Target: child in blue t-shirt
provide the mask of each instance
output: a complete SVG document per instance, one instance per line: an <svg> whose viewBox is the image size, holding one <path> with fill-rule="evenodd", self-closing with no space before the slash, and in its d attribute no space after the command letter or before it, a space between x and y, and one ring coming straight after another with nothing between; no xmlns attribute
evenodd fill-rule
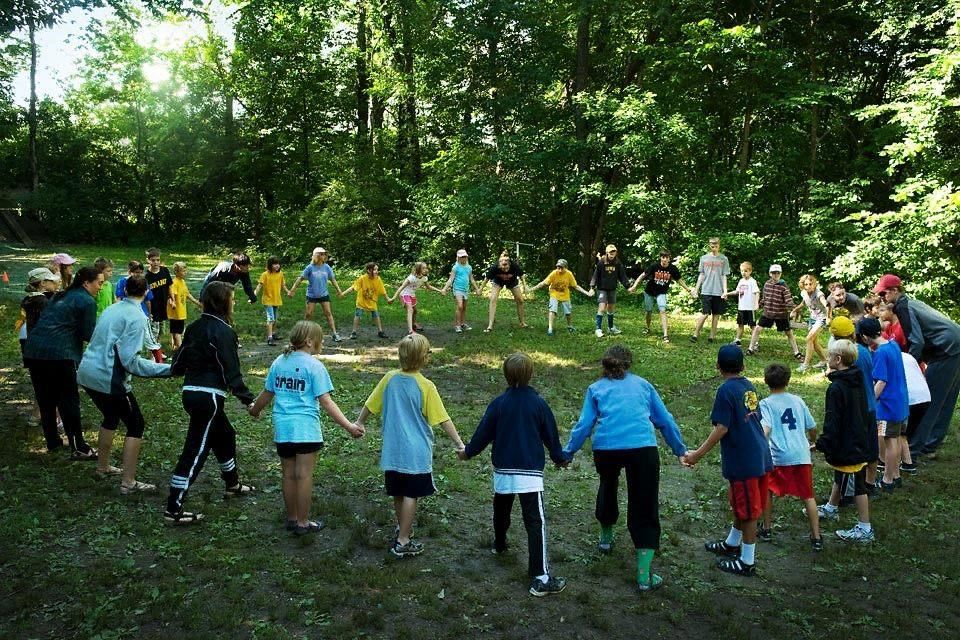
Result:
<svg viewBox="0 0 960 640"><path fill-rule="evenodd" d="M819 521L813 487L811 448L816 439L816 424L805 402L799 397L786 391L792 374L790 369L782 364L770 364L764 371L764 380L772 393L760 402L761 425L768 438L773 467L768 479L769 488L771 493L764 511L763 523L758 530L760 541L772 541L772 517L773 497L794 496L804 501L811 531L810 539L813 550L817 552L822 551L822 538L820 534Z"/></svg>
<svg viewBox="0 0 960 640"><path fill-rule="evenodd" d="M706 543L704 549L724 557L716 563L720 570L742 576L753 576L755 572L755 555L757 536L757 524L766 503L768 491L767 473L772 469L771 454L759 420L759 402L755 388L743 375L743 351L735 345L724 345L718 352L717 367L725 381L718 389L711 416L714 428L708 437L697 450L682 456L681 461L690 466L695 464L719 442L721 447L722 474L729 482L729 500L734 516L734 523L726 539Z"/></svg>
<svg viewBox="0 0 960 640"><path fill-rule="evenodd" d="M883 477L879 484L881 490L890 494L901 483L899 466L901 454L900 447L900 436L905 432L910 410L905 371L899 345L882 337L882 329L878 319L864 316L858 323L858 334L863 343L872 350L874 388L866 390L868 394L872 391L876 398L876 415L878 436L882 438L883 448L882 457L885 463Z"/></svg>
<svg viewBox="0 0 960 640"><path fill-rule="evenodd" d="M466 315L467 301L471 288L480 296L480 290L472 274L472 267L468 261L468 252L464 249L459 249L456 254L457 260L452 266L449 277L444 287L440 290L442 295L446 295L447 291L452 288L455 300L455 313L454 332L461 333L473 328L466 322Z"/></svg>
<svg viewBox="0 0 960 640"><path fill-rule="evenodd" d="M423 545L411 539L413 522L418 499L435 493L432 475L432 459L434 440L432 428L439 425L454 442L458 452L463 452L465 446L447 412L434 384L419 372L429 359L430 342L421 334L408 334L399 343L398 352L401 369L390 371L384 375L368 398L355 423L362 427L370 414L380 415L383 435L380 465L384 478L386 493L393 497L397 523L397 534L389 551L397 557L417 556L423 551Z"/></svg>
<svg viewBox="0 0 960 640"><path fill-rule="evenodd" d="M313 250L311 261L306 267L288 291L288 297L292 297L297 287L301 281L307 281L308 285L306 297L305 320L312 320L316 304L319 303L329 326L334 342L340 342L341 338L337 331L331 308L330 295L328 283L332 283L337 290L338 295L342 295L342 291L337 282L332 267L327 263L328 257L327 251L322 247L317 247Z"/></svg>
<svg viewBox="0 0 960 640"><path fill-rule="evenodd" d="M324 526L322 521L308 519L313 486L313 473L318 451L323 445L319 408L355 438L363 437L365 428L349 421L332 398L333 384L323 364L313 357L321 349L323 336L321 327L312 321L298 321L291 330L289 346L273 362L265 381L264 389L249 409L249 414L256 419L273 399L273 419L277 452L281 459L283 495L287 513L286 529L297 535L303 535L320 530Z"/></svg>

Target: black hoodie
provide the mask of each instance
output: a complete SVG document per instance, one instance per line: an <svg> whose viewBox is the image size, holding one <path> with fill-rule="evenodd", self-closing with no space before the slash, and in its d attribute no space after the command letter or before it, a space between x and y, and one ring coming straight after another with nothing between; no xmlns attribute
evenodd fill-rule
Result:
<svg viewBox="0 0 960 640"><path fill-rule="evenodd" d="M844 370L831 372L828 376L831 382L826 391L823 430L816 442L816 448L823 453L827 462L832 466L843 466L860 464L869 462L868 433L876 433L868 412L863 377L859 369L853 366Z"/></svg>
<svg viewBox="0 0 960 640"><path fill-rule="evenodd" d="M175 376L184 375L184 386L190 386L211 388L231 393L247 406L254 401L254 397L243 381L238 354L238 339L232 327L219 317L204 312L199 319L187 326L181 346L175 354L170 373Z"/></svg>

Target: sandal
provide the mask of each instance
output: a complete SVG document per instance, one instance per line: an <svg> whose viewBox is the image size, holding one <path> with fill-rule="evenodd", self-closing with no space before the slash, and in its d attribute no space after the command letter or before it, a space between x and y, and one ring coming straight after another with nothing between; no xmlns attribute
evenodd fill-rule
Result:
<svg viewBox="0 0 960 640"><path fill-rule="evenodd" d="M164 520L175 526L179 526L197 523L204 518L203 514L183 511L177 513L173 513L169 511L164 511Z"/></svg>
<svg viewBox="0 0 960 640"><path fill-rule="evenodd" d="M308 525L304 526L296 525L293 532L296 536L302 536L317 532L324 528L325 524L321 521L308 521Z"/></svg>
<svg viewBox="0 0 960 640"><path fill-rule="evenodd" d="M756 572L756 568L754 564L746 564L739 558L720 559L717 563L717 568L725 572L746 577L750 577L754 576Z"/></svg>
<svg viewBox="0 0 960 640"><path fill-rule="evenodd" d="M242 497L250 493L255 491L255 487L241 483L234 487L225 489L224 494L224 499L228 499L236 497Z"/></svg>
<svg viewBox="0 0 960 640"><path fill-rule="evenodd" d="M740 546L728 546L724 540L706 542L703 547L708 551L717 555L737 557L740 551Z"/></svg>
<svg viewBox="0 0 960 640"><path fill-rule="evenodd" d="M120 490L121 495L128 495L141 492L154 491L156 490L156 485L142 482L135 480L132 485L128 485L121 483Z"/></svg>
<svg viewBox="0 0 960 640"><path fill-rule="evenodd" d="M88 447L87 451L73 450L70 455L70 461L92 461L97 459L98 454L96 450L91 447Z"/></svg>
<svg viewBox="0 0 960 640"><path fill-rule="evenodd" d="M296 519L288 519L285 523L285 529L290 532L294 531L297 527L297 523Z"/></svg>
<svg viewBox="0 0 960 640"><path fill-rule="evenodd" d="M105 469L96 469L95 474L96 472L97 477L104 478L104 477L120 475L122 473L122 469L114 466L109 466Z"/></svg>
<svg viewBox="0 0 960 640"><path fill-rule="evenodd" d="M638 583L638 589L640 593L644 593L654 591L662 587L663 585L663 579L658 575L650 572L648 581L644 583Z"/></svg>

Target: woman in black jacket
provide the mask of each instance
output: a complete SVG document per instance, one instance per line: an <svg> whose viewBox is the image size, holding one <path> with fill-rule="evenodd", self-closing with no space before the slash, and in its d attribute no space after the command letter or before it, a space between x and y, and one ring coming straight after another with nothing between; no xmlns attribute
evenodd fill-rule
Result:
<svg viewBox="0 0 960 640"><path fill-rule="evenodd" d="M226 487L224 497L228 498L246 495L255 489L240 482L236 464L236 434L224 411L225 400L229 391L248 409L255 397L244 383L240 370L237 336L231 325L234 300L233 285L215 281L207 284L202 294L203 315L186 328L181 348L175 354L170 374L184 376L182 403L190 417L186 441L171 479L165 519L176 525L193 523L202 519L203 514L184 511L182 504L188 489L201 470L211 449L218 460Z"/></svg>

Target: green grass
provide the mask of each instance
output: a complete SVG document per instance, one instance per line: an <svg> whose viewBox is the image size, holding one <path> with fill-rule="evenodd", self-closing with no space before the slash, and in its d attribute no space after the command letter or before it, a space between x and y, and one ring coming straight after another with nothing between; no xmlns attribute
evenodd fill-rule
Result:
<svg viewBox="0 0 960 640"><path fill-rule="evenodd" d="M195 528L171 529L160 520L165 487L181 447L186 423L176 380L134 382L148 423L139 477L162 487L156 496L122 498L115 481L95 480L92 466L45 454L39 428L27 426L30 389L12 329L0 339L3 445L0 457L0 637L21 638L424 638L573 636L591 638L655 636L756 638L797 637L949 634L958 624L958 492L956 439L952 434L940 461L925 465L901 493L873 505L878 542L870 548L846 547L832 536L834 522L824 522L827 547L819 556L808 551L806 521L796 500L778 503L774 543L758 548L759 576L751 581L717 572L701 543L724 533L730 520L716 451L693 470L682 469L664 448L661 486L662 548L654 563L668 587L642 598L633 591L632 551L624 524L619 524L614 554L600 558L594 550L597 527L592 513L597 482L587 450L565 471L547 470L548 544L555 571L570 581L562 596L541 601L527 595L525 538L518 512L510 535L512 551L504 557L491 557L491 470L488 453L469 463L457 463L450 442L438 432L435 459L436 496L421 501L416 531L428 550L416 560L394 561L386 552L394 520L378 469L379 427L371 420L366 438L355 442L324 420L325 447L316 470L315 511L329 526L310 541L286 534L270 420L251 421L233 401L227 410L238 432L241 477L261 489L253 498L225 504L215 463L207 465L188 497L188 508L203 511L209 519ZM470 300L469 318L477 329L462 336L451 332L452 300L428 292L421 296L420 317L435 348L426 376L434 380L462 436L468 439L489 400L503 389L500 364L507 353L523 349L537 362L534 384L553 408L565 440L587 387L597 377L600 354L613 341L592 336L593 305L575 297L576 334L545 335L545 293L527 306L531 329L520 331L510 299L502 300L496 332L483 335L484 300ZM714 371L715 345L687 343L691 318L671 317L672 344L645 335L635 297L621 306L617 319L635 356L634 370L658 387L689 445L696 446L709 432L709 409L719 380ZM353 416L382 373L395 365L395 340L379 341L366 323L359 341L327 346L321 357L334 377L336 402ZM262 307L237 304L236 319L248 385L256 389L277 350L263 345ZM26 272L54 250L0 251L0 261L13 280L0 291L0 324L12 327ZM784 342L770 331L761 343L763 357L748 360L747 374L763 393L762 367L790 353ZM817 420L822 417L824 378L796 375L790 389L806 398ZM104 253L121 265L143 249L68 247L85 263ZM393 339L403 335L403 308L382 305L385 327ZM218 257L172 252L165 260L185 259L199 278ZM279 331L284 334L303 311L301 294L283 307ZM352 321L353 297L333 302L342 334ZM832 474L820 459L814 472L818 496L826 492ZM99 415L84 399L84 427L93 439ZM855 514L844 509L840 525L850 526ZM734 326L724 322L720 337L730 339ZM386 278L391 293L401 273ZM340 284L351 282L345 269Z"/></svg>

